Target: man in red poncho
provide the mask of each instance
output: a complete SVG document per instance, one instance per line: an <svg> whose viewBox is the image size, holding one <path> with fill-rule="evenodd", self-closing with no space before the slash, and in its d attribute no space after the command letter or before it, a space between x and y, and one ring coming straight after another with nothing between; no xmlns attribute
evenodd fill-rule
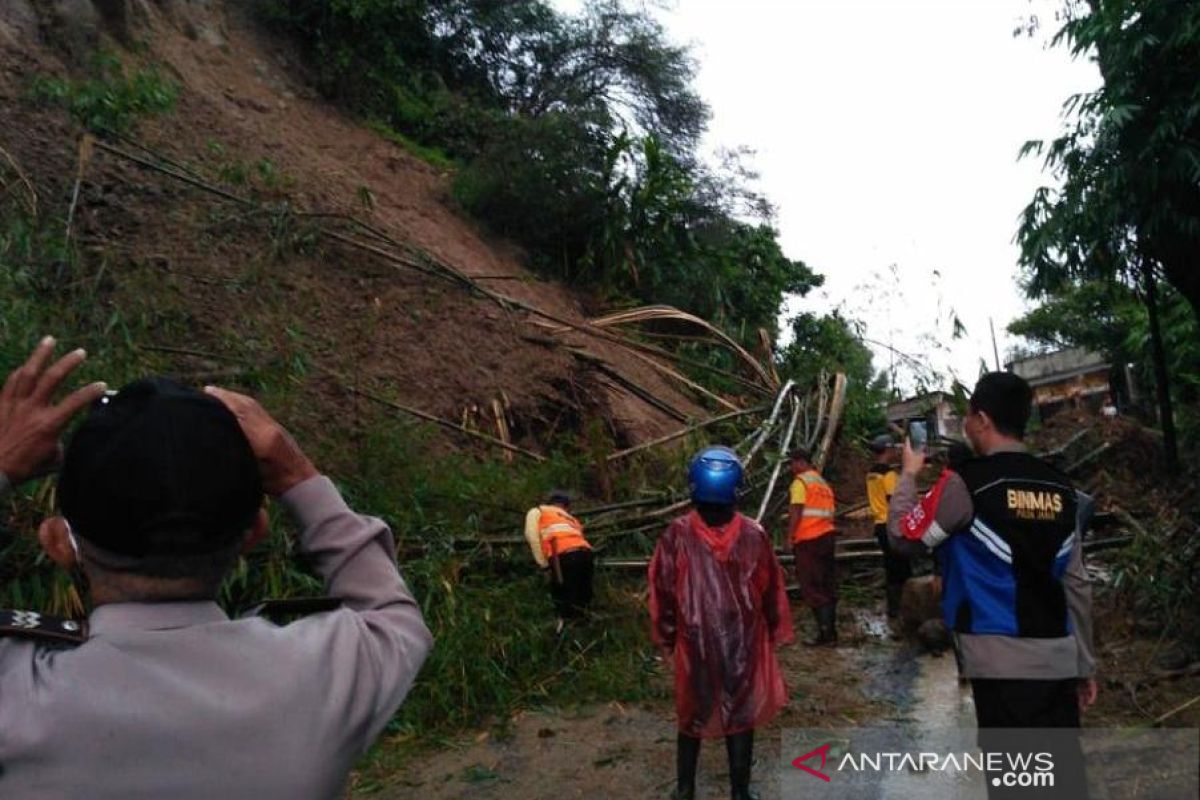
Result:
<svg viewBox="0 0 1200 800"><path fill-rule="evenodd" d="M763 527L736 511L736 493L743 471L735 452L725 447L708 447L694 459L688 471L693 509L673 521L660 539L649 568L652 637L673 662L678 722L676 799L689 800L695 797L695 777L701 738L725 737L730 769L731 795L734 800L753 800L750 784L754 729L768 723L786 702L786 688L773 650L794 638L783 574Z"/></svg>

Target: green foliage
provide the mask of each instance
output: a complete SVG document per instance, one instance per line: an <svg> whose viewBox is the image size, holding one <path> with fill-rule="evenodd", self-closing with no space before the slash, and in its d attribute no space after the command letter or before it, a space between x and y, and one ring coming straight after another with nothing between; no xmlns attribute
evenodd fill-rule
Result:
<svg viewBox="0 0 1200 800"><path fill-rule="evenodd" d="M326 429L300 438L316 461L344 480L341 488L354 507L384 518L394 530L406 578L418 597L439 643L392 732L426 735L505 716L518 706L544 702L571 704L597 699L636 699L647 696L654 666L638 582L599 579L597 607L604 619L555 637L550 596L527 551L520 547L506 557L477 543L481 534L518 535L525 510L554 485L590 491L586 465L590 449L568 440L546 463L509 463L499 456L480 459L448 453L427 428L381 417L363 425L361 435ZM133 302L119 304L92 284L56 280L76 270L76 249L64 238L61 218L35 218L10 203L0 207L0 362L7 369L23 360L42 334L53 330L67 345L85 345L91 354L78 379L104 378L114 386L162 369L137 343L173 335L171 318L158 303L162 278L122 271ZM52 479L25 486L0 509L0 606L72 614L82 610L67 578L42 556L32 534L42 517L55 512ZM274 510L269 538L243 559L221 589L221 604L234 613L267 598L317 594L322 589L297 550L292 526ZM283 351L242 378L270 409L285 418L298 404L297 385L307 371L303 333L293 330ZM632 475L612 480L613 491L628 491ZM389 758L387 747L372 758Z"/></svg>
<svg viewBox="0 0 1200 800"><path fill-rule="evenodd" d="M1073 54L1095 58L1104 80L1098 91L1071 97L1064 106L1069 128L1053 142L1029 142L1021 153L1044 155L1047 168L1063 183L1059 190L1040 188L1024 213L1018 237L1035 292L1051 290L1069 278L1117 279L1139 267L1143 260L1162 265L1168 279L1200 315L1200 273L1193 268L1194 253L1200 248L1200 98L1195 91L1195 77L1200 71L1200 5L1169 0L1128 1L1065 0L1060 17L1064 23L1052 42L1068 46Z"/></svg>
<svg viewBox="0 0 1200 800"><path fill-rule="evenodd" d="M792 319L793 341L779 353L777 365L781 375L794 380L801 386L811 385L817 381L823 371L840 371L847 375L847 399L843 427L843 440L860 439L879 432L887 425L884 409L890 395L884 374L876 374L872 364L872 352L861 340L861 323L846 319L837 311L821 316L806 311Z"/></svg>
<svg viewBox="0 0 1200 800"><path fill-rule="evenodd" d="M34 81L31 90L34 97L64 106L81 125L96 133L125 133L137 117L172 111L177 98L177 87L152 67L128 70L116 55L101 50L93 58L92 77L80 80L56 77L41 77Z"/></svg>
<svg viewBox="0 0 1200 800"><path fill-rule="evenodd" d="M620 0L592 0L577 17L561 13L542 0L496 3L483 0L427 0L405 4L383 0L290 0L267 5L272 20L285 22L310 49L325 92L373 119L377 131L443 169L459 164L452 191L460 206L500 234L524 245L535 266L548 275L596 289L614 302L669 303L723 324L746 341L755 341L759 327L776 332L776 315L785 293L802 294L821 280L803 264L783 256L770 221L770 205L748 188L754 176L731 153L719 168L705 167L695 151L708 115L692 84L696 67L686 49L671 44L653 15Z"/></svg>

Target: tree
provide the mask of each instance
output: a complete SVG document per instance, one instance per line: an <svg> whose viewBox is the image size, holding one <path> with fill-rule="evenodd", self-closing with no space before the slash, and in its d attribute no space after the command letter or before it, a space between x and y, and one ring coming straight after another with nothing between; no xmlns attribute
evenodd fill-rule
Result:
<svg viewBox="0 0 1200 800"><path fill-rule="evenodd" d="M845 432L854 438L861 438L880 431L886 424L885 406L889 397L886 375L874 371L871 351L862 340L861 323L848 319L838 311L819 316L807 311L790 320L794 337L789 345L778 354L777 363L780 374L793 379L803 386L815 382L823 371L840 371L847 375L847 404L844 416Z"/></svg>
<svg viewBox="0 0 1200 800"><path fill-rule="evenodd" d="M1018 236L1034 295L1053 291L1071 280L1094 279L1138 284L1148 309L1158 385L1158 395L1169 463L1178 464L1158 302L1160 274L1176 289L1200 318L1200 272L1191 264L1200 248L1200 95L1194 90L1200 69L1200 4L1161 0L1066 0L1060 16L1064 23L1052 41L1096 60L1104 82L1099 90L1069 98L1064 108L1070 120L1066 132L1052 143L1028 142L1021 154L1044 153L1046 166L1062 183L1060 190L1039 189L1024 212Z"/></svg>

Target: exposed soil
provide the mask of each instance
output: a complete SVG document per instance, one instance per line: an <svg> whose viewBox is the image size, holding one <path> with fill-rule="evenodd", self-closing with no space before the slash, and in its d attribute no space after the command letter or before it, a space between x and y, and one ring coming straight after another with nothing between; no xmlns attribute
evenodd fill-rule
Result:
<svg viewBox="0 0 1200 800"><path fill-rule="evenodd" d="M672 431L679 422L576 359L564 345L582 345L683 415L704 416L703 407L623 349L588 336L547 337L543 322L448 283L315 234L317 228L339 227L332 219L297 216L298 211L355 215L404 246L413 246L498 291L576 324L586 319L582 299L561 285L537 279L524 265L520 252L456 214L448 197L448 177L317 98L291 45L264 30L240 3L138 5L139 56L118 49L125 61L158 64L181 86L175 111L142 121L121 148L142 158L164 157L239 196L255 196L264 209L243 207L105 152L95 150L83 173L75 230L87 254L76 280L95 282L98 301L117 309L137 309L157 322L154 341L137 341L138 347L192 350L201 356L154 350L165 372L189 374L277 364L301 352L316 363L298 389L295 404L314 425L363 402L348 398L343 384L351 383L451 420L497 434L496 400L515 438L536 447L558 420L600 415L620 445ZM32 37L0 35L0 104L5 109L0 144L38 188L43 213L65 214L77 168L80 130L63 111L29 98L28 87L37 75L62 75L78 60L41 8L42 25ZM19 2L5 12L10 32L21 18ZM334 369L343 379L321 374Z"/></svg>

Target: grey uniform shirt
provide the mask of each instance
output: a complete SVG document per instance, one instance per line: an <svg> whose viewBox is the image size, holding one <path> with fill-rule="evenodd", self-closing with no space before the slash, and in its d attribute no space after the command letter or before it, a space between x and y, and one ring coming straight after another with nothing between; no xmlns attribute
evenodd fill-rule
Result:
<svg viewBox="0 0 1200 800"><path fill-rule="evenodd" d="M397 570L391 533L382 521L352 513L327 477L314 477L293 488L280 499L303 528L299 546L312 558L329 595L344 599L342 608L278 626L262 618L229 619L214 602L125 603L100 606L91 615L89 640L76 647L56 647L13 638L0 639L0 798L160 798L208 800L338 797L354 764L398 709L433 643L418 606Z"/></svg>
<svg viewBox="0 0 1200 800"><path fill-rule="evenodd" d="M1082 540L1093 505L1089 497L1077 517L1076 532L1063 582L1073 633L1061 638L1038 638L977 634L955 634L955 642L961 658L963 676L969 678L1052 680L1093 676L1096 670L1092 634L1092 601L1090 583L1082 558ZM957 473L949 473L931 524L922 541L913 541L905 538L900 527L901 520L920 502L914 476L901 475L889 505L888 534L893 550L903 555L920 555L941 544L950 536L962 533L968 530L976 513L968 486Z"/></svg>

